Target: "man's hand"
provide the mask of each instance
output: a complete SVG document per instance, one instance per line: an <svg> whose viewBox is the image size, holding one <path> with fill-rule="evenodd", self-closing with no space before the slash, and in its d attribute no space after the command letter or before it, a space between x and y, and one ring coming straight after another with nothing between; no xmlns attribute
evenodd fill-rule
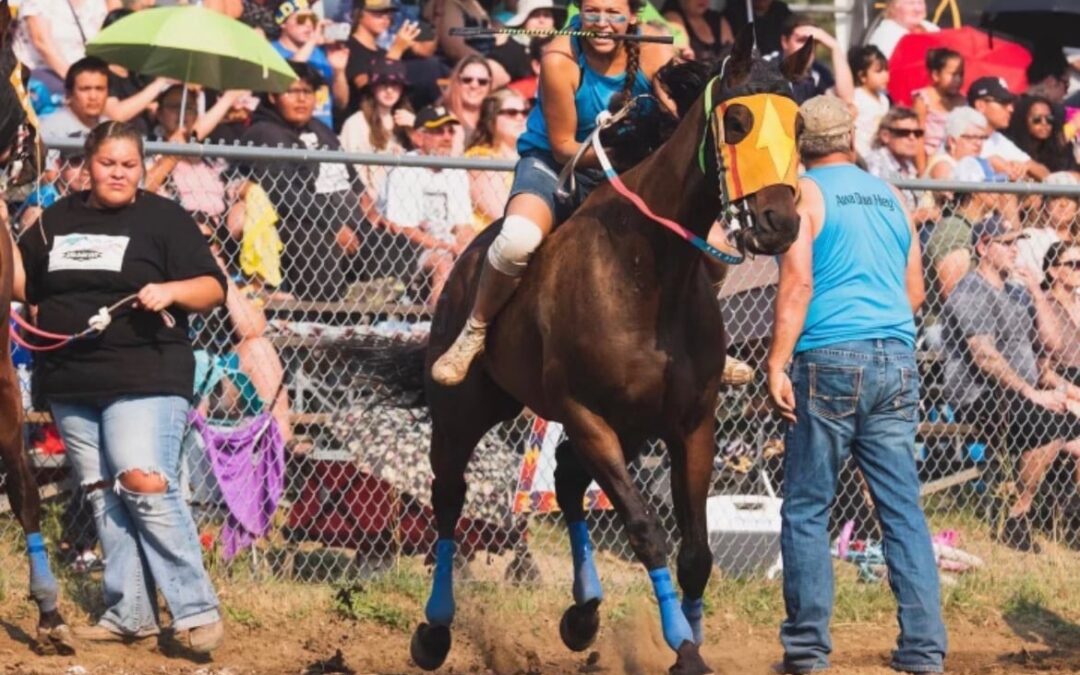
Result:
<svg viewBox="0 0 1080 675"><path fill-rule="evenodd" d="M792 423L796 422L794 393L792 384L789 377L783 369L770 369L767 375L768 387L771 401L782 417Z"/></svg>
<svg viewBox="0 0 1080 675"><path fill-rule="evenodd" d="M796 29L796 32L813 38L816 44L822 45L831 50L837 48L837 42L835 38L823 29L815 26L802 26Z"/></svg>
<svg viewBox="0 0 1080 675"><path fill-rule="evenodd" d="M347 224L342 224L339 228L335 236L336 243L343 251L347 255L352 256L359 252L362 243L360 238L353 227Z"/></svg>
<svg viewBox="0 0 1080 675"><path fill-rule="evenodd" d="M412 130L415 123L415 114L403 107L393 111L393 119L395 126Z"/></svg>
<svg viewBox="0 0 1080 675"><path fill-rule="evenodd" d="M175 303L175 297L170 283L156 284L152 283L144 286L139 292L136 299L138 306L148 311L157 312L164 310Z"/></svg>
<svg viewBox="0 0 1080 675"><path fill-rule="evenodd" d="M1042 291L1041 283L1042 281L1041 277L1028 267L1024 266L1016 266L1012 271L1013 276L1024 285L1025 289L1034 297L1040 295Z"/></svg>
<svg viewBox="0 0 1080 675"><path fill-rule="evenodd" d="M420 29L419 22L405 20L395 35L392 43L387 53L400 55L404 54L407 50L413 46L420 33Z"/></svg>
<svg viewBox="0 0 1080 675"><path fill-rule="evenodd" d="M342 72L346 70L348 62L349 52L348 47L341 43L333 43L324 47L328 63L335 72Z"/></svg>

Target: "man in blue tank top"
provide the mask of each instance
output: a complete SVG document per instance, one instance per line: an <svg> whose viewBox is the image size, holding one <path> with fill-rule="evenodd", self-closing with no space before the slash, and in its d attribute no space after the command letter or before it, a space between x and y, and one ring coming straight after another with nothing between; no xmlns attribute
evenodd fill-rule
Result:
<svg viewBox="0 0 1080 675"><path fill-rule="evenodd" d="M853 165L853 119L847 105L835 97L818 96L800 106L805 128L799 142L802 159L808 170L800 180L801 234L781 259L773 338L767 362L769 392L776 406L789 423L785 443L781 546L783 555L786 616L780 630L785 672L802 673L827 668L831 649L829 625L833 601L833 569L830 555L829 510L843 463L851 454L870 488L881 524L890 582L898 603L901 632L891 663L895 669L908 672L942 672L947 638L941 617L939 580L929 533L919 502L919 481L913 456L919 404L919 378L914 351L914 313L925 298L918 240L898 191Z"/></svg>

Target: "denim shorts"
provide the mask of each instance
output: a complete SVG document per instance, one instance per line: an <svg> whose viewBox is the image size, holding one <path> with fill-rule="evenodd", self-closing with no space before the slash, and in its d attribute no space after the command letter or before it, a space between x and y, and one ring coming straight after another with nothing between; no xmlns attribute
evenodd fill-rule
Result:
<svg viewBox="0 0 1080 675"><path fill-rule="evenodd" d="M530 194L541 198L549 208L556 224L563 222L581 205L596 186L604 180L603 172L597 169L587 169L575 172L576 190L566 200L560 199L556 196L559 172L563 169L551 153L538 150L531 150L522 155L516 166L510 193L510 199L519 194Z"/></svg>

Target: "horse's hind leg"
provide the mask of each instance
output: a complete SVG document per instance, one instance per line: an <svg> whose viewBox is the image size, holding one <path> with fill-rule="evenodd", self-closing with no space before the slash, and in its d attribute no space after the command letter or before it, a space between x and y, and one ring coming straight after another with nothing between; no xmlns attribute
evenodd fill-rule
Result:
<svg viewBox="0 0 1080 675"><path fill-rule="evenodd" d="M599 615L598 608L603 596L599 576L596 569L583 506L584 494L592 478L581 464L571 443L565 441L558 446L556 453L555 487L557 500L568 528L573 561L574 575L572 590L575 603L564 612L560 625L560 634L567 647L574 651L583 651L593 644L599 628Z"/></svg>
<svg viewBox="0 0 1080 675"><path fill-rule="evenodd" d="M517 412L504 394L482 375L477 375L450 392L444 391L431 398L432 434L430 457L433 472L432 501L438 537L435 546L435 564L431 593L425 608L426 621L416 628L411 645L411 655L416 664L426 670L435 670L444 662L451 646L451 626L455 613L453 585L453 568L456 551L455 532L465 501L466 491L465 471L476 445L487 431L498 422L513 416Z"/></svg>
<svg viewBox="0 0 1080 675"><path fill-rule="evenodd" d="M694 633L694 640L699 646L703 640L703 594L712 569L713 559L709 546L706 518L706 502L711 482L715 449L714 432L715 418L710 414L685 438L669 439L667 443L672 466L671 475L672 501L681 536L677 565L677 573L679 584L683 591L682 609Z"/></svg>
<svg viewBox="0 0 1080 675"><path fill-rule="evenodd" d="M632 481L617 435L603 419L582 407L575 407L567 422L570 437L578 452L578 456L615 506L626 530L632 550L648 571L659 606L663 635L669 647L677 653L678 659L670 671L679 675L694 675L711 672L701 659L691 628L680 606L667 565L665 538L657 515L650 510L646 501Z"/></svg>
<svg viewBox="0 0 1080 675"><path fill-rule="evenodd" d="M10 504L26 535L30 567L30 592L39 609L36 648L40 653L69 655L75 652L72 636L58 609L58 584L50 568L46 547L40 532L40 499L35 481L23 447L21 416L9 402L2 415L6 421L0 428L0 459L7 472L6 489ZM19 404L20 396L17 380L9 363L5 369L11 377L0 378L0 400Z"/></svg>

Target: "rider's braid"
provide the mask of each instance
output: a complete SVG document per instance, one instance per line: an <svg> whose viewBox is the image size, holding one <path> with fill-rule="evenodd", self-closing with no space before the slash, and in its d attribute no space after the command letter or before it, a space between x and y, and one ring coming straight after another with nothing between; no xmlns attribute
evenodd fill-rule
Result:
<svg viewBox="0 0 1080 675"><path fill-rule="evenodd" d="M633 40L627 40L622 43L626 51L627 61L626 60L625 82L621 93L624 102L630 100L633 94L633 90L640 65L640 43ZM632 35L641 32L639 27L636 23L631 29Z"/></svg>

